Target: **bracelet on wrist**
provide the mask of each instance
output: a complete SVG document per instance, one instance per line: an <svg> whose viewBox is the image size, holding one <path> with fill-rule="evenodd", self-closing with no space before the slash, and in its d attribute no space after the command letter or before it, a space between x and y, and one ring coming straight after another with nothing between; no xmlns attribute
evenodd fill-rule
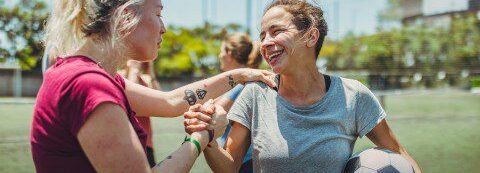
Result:
<svg viewBox="0 0 480 173"><path fill-rule="evenodd" d="M209 139L208 143L212 142L214 137L214 130L208 130L209 138Z"/></svg>
<svg viewBox="0 0 480 173"><path fill-rule="evenodd" d="M186 142L190 142L194 144L195 145L198 152L198 153L197 157L198 156L200 155L202 150L201 149L201 145L199 141L190 137L188 137L186 136L183 143L181 144L184 144Z"/></svg>

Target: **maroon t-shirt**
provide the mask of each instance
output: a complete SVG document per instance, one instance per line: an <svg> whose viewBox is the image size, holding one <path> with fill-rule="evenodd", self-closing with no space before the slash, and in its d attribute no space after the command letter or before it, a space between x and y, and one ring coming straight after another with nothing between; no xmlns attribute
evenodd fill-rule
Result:
<svg viewBox="0 0 480 173"><path fill-rule="evenodd" d="M75 56L64 58L58 58L56 63L45 73L43 83L38 93L34 111L31 133L31 146L32 154L37 173L62 173L66 172L73 173L81 173L96 172L83 151L77 139L78 132L93 110L99 105L106 102L117 104L126 112L128 117L144 148L146 144L146 134L135 117L135 113L130 108L125 92L125 82L122 77L118 74L113 78L89 58L82 56Z"/></svg>

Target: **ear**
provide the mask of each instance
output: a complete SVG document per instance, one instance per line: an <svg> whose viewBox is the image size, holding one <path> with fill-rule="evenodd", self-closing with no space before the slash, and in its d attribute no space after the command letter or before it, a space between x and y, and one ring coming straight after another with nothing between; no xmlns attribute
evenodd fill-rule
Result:
<svg viewBox="0 0 480 173"><path fill-rule="evenodd" d="M307 38L306 43L307 43L307 47L314 47L316 44L319 38L319 36L320 34L318 29L316 28L314 28L310 30L307 34Z"/></svg>

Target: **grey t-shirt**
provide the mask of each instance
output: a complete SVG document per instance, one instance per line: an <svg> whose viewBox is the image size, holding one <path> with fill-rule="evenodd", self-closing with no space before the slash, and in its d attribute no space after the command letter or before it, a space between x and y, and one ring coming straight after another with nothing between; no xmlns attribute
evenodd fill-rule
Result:
<svg viewBox="0 0 480 173"><path fill-rule="evenodd" d="M331 85L326 95L320 100L312 105L305 107L298 107L291 104L283 98L274 90L259 82L247 84L228 114L228 118L247 127L250 131L253 149L253 162L254 172L319 172L338 173L342 172L345 165L352 152L357 137L362 137L374 128L386 115L378 101L371 91L359 82L354 80L331 76Z"/></svg>

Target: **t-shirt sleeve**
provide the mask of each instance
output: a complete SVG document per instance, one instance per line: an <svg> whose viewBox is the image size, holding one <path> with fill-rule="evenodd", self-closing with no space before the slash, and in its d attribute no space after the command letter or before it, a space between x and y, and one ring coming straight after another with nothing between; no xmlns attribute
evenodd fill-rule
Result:
<svg viewBox="0 0 480 173"><path fill-rule="evenodd" d="M252 117L251 117L253 112L252 109L254 102L254 83L252 83L245 85L245 86L239 95L236 99L233 105L228 113L227 118L231 121L233 121L241 124L250 130L251 130Z"/></svg>
<svg viewBox="0 0 480 173"><path fill-rule="evenodd" d="M67 101L67 105L63 111L67 121L69 130L72 134L76 135L94 109L98 106L103 103L108 102L119 105L123 109L125 110L122 100L121 89L118 84L116 85L114 81L109 77L105 74L92 72L90 73L86 73L76 77L70 84L68 88L68 94L64 95Z"/></svg>
<svg viewBox="0 0 480 173"><path fill-rule="evenodd" d="M380 103L373 93L365 86L361 83L357 81L358 91L356 97L355 116L356 120L356 124L357 134L361 137L365 136L368 133L379 123L386 117L386 114Z"/></svg>

